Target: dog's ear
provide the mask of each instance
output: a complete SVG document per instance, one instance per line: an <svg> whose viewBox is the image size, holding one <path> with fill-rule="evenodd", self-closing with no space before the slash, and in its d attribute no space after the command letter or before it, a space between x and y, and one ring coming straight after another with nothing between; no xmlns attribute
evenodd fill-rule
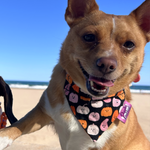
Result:
<svg viewBox="0 0 150 150"><path fill-rule="evenodd" d="M68 6L66 10L65 18L67 22L70 27L77 21L83 17L84 17L90 13L96 10L99 10L99 7L95 1L96 0L68 0Z"/></svg>
<svg viewBox="0 0 150 150"><path fill-rule="evenodd" d="M150 40L150 0L147 0L135 10L130 14L133 15L136 19L139 25L144 32L146 36L148 43Z"/></svg>

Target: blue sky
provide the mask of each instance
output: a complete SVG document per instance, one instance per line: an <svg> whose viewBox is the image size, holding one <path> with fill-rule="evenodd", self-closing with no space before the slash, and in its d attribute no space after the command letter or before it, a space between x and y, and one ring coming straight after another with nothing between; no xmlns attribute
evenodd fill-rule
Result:
<svg viewBox="0 0 150 150"><path fill-rule="evenodd" d="M67 0L0 0L0 75L6 80L15 80L38 81L49 81L52 70L55 65L58 61L59 56L59 52L62 44L69 30L68 26L64 19L65 10L67 6ZM108 13L119 15L126 15L128 14L142 3L145 0L117 0L113 1L107 0L97 0L101 10ZM141 72L141 81L137 84L142 85L150 85L150 42L145 49L145 60Z"/></svg>

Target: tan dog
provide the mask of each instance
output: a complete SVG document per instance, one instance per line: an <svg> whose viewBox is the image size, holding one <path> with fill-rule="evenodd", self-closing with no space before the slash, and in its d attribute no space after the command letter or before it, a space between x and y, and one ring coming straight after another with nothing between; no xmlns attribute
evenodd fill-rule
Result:
<svg viewBox="0 0 150 150"><path fill-rule="evenodd" d="M137 78L140 69L143 62L144 52L144 47L150 40L150 0L146 0L143 4L128 16L117 16L105 14L104 12L100 11L98 6L94 0L69 0L65 16L67 22L70 27L70 30L66 39L63 44L60 56L60 61L55 67L48 87L44 92L37 106L23 118L11 126L0 131L0 149L3 149L8 146L17 138L22 135L30 133L40 129L45 125L54 124L60 140L62 150L150 150L150 145L148 140L147 140L140 127L133 109L132 107L125 124L116 119L103 134L99 137L97 141L93 141L80 124L75 117L69 106L65 95L64 88L66 74L70 75L76 85L76 91L78 87L87 94L95 98L104 98L110 95L114 94L123 89L125 89L126 96L126 100L130 102L131 98L130 91L128 85Z"/></svg>

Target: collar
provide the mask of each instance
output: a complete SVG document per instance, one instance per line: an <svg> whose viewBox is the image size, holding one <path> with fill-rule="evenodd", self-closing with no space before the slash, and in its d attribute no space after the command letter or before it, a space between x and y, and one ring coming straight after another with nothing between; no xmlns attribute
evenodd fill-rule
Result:
<svg viewBox="0 0 150 150"><path fill-rule="evenodd" d="M111 124L111 123L115 121L115 120L119 115L119 113L123 106L125 101L125 91L123 90L120 91L115 94L109 96L102 99L93 99L92 96L88 95L81 91L81 89L76 85L68 74L66 75L66 79L64 87L64 91L70 107L74 115L81 125L86 132L91 138L93 141L97 141L100 136L101 136L103 132L107 130L107 129Z"/></svg>
<svg viewBox="0 0 150 150"><path fill-rule="evenodd" d="M6 112L2 112L1 103L0 101L0 129L5 128L7 123L7 117L5 113Z"/></svg>

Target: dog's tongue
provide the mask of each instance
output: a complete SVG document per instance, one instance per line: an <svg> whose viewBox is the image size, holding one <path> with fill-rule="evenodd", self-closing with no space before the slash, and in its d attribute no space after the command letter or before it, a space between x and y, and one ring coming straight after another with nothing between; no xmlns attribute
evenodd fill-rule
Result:
<svg viewBox="0 0 150 150"><path fill-rule="evenodd" d="M98 78L91 76L89 77L89 81L92 81L96 83L97 85L102 86L110 87L114 86L114 84L111 80L107 80L102 78Z"/></svg>
<svg viewBox="0 0 150 150"><path fill-rule="evenodd" d="M140 74L139 73L137 77L133 82L137 83L135 82L139 82L141 77L140 78Z"/></svg>

